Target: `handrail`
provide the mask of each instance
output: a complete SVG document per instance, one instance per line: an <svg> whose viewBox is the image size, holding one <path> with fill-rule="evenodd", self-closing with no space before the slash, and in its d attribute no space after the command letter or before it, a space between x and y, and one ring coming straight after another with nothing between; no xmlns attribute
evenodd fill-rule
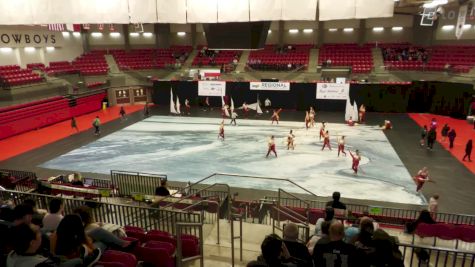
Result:
<svg viewBox="0 0 475 267"><path fill-rule="evenodd" d="M203 249L204 245L203 234L203 227L202 223L176 223L177 229L177 236L176 240L177 240L176 266L180 267L185 262L197 259L200 259L200 267L204 267L204 253ZM185 227L197 227L199 230L199 244L200 254L198 255L185 258L183 258L182 252L182 248L181 229Z"/></svg>
<svg viewBox="0 0 475 267"><path fill-rule="evenodd" d="M309 235L309 230L310 232L309 224L308 222L300 220L299 219L294 217L288 213L284 211L282 211L278 208L274 206L271 208L278 211L276 212L281 212L289 217L294 220L303 225L306 230L305 235L304 241L305 243L307 239L308 241ZM278 226L275 225L275 219L273 219L272 222L272 230L274 234L275 232L275 228L283 232L284 229L280 227L280 221L278 221Z"/></svg>
<svg viewBox="0 0 475 267"><path fill-rule="evenodd" d="M308 226L308 222L301 220L295 217L284 211L280 211L279 208L278 208L274 206L271 208L274 209L278 211L279 213L279 211L286 215L292 219L296 220L297 222Z"/></svg>
<svg viewBox="0 0 475 267"><path fill-rule="evenodd" d="M216 201L206 200L202 200L197 203L191 205L185 208L181 209L176 209L179 211L184 211L196 206L197 206L203 203L211 203L215 204L219 206L219 203ZM173 204L175 204L174 202Z"/></svg>
<svg viewBox="0 0 475 267"><path fill-rule="evenodd" d="M196 192L195 195L199 193L212 187L218 186L222 186L227 187L228 191L228 197L230 194L230 189L229 185L225 184L216 183L211 185L210 185ZM178 203L179 203L184 200L188 199L192 197L193 196L190 195L183 197L179 200L175 202L169 204L163 207L164 208L166 208ZM157 203L163 202L167 199L173 198L173 195L169 195L164 198L160 199ZM197 183L193 184L183 188L183 189L177 191L177 193L181 193L188 187L190 188Z"/></svg>

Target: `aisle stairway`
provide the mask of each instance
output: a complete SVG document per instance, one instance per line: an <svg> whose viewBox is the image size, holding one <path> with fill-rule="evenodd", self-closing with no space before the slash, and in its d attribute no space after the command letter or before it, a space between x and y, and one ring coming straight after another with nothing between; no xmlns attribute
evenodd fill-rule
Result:
<svg viewBox="0 0 475 267"><path fill-rule="evenodd" d="M105 55L105 58L109 68L109 72L112 73L120 73L120 71L114 58L112 55Z"/></svg>
<svg viewBox="0 0 475 267"><path fill-rule="evenodd" d="M235 71L238 72L242 72L244 71L249 57L250 51L246 50L242 52L241 56Z"/></svg>
<svg viewBox="0 0 475 267"><path fill-rule="evenodd" d="M385 70L384 65L384 60L382 54L382 52L380 48L372 48L372 53L374 68L374 72L377 73L387 73L389 72Z"/></svg>
<svg viewBox="0 0 475 267"><path fill-rule="evenodd" d="M318 58L318 54L319 50L315 48L310 50L308 67L307 68L307 72L311 73L315 73L317 72Z"/></svg>

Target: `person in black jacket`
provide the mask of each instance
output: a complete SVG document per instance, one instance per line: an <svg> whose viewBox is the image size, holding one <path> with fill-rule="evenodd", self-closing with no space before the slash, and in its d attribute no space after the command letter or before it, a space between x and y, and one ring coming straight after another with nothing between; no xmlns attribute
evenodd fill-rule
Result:
<svg viewBox="0 0 475 267"><path fill-rule="evenodd" d="M326 203L326 207L331 207L335 209L341 209L346 210L346 205L344 203L340 202L340 192L334 192L332 196L333 200Z"/></svg>
<svg viewBox="0 0 475 267"><path fill-rule="evenodd" d="M465 149L465 154L463 158L463 162L468 156L468 160L469 162L473 161L471 159L472 145L472 141L470 138L467 143Z"/></svg>
<svg viewBox="0 0 475 267"><path fill-rule="evenodd" d="M160 185L160 186L156 188L155 193L155 195L160 196L169 196L170 194L169 190L167 188L167 181L165 180L161 180Z"/></svg>
<svg viewBox="0 0 475 267"><path fill-rule="evenodd" d="M294 262L296 262L298 267L313 267L313 261L311 256L306 246L298 241L298 228L296 224L292 223L289 223L284 226L283 235L283 240Z"/></svg>

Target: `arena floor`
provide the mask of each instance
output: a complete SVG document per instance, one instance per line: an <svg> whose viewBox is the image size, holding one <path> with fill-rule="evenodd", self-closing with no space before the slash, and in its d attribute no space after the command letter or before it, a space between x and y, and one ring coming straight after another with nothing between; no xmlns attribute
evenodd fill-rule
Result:
<svg viewBox="0 0 475 267"><path fill-rule="evenodd" d="M163 116L153 116L47 162L39 166L44 168L108 174L112 170L136 171L167 174L171 181L195 182L213 173L228 173L285 178L288 178L319 196L331 196L332 192L339 191L346 197L358 199L367 199L399 203L420 204L425 201L415 190L415 186L411 176L384 134L379 127L362 125L355 127L350 127L344 124L330 123L326 126L332 136L331 143L333 150L321 151L322 143L319 139L319 126L306 130L303 123L284 121L276 126L265 120L239 120L237 126L230 126L226 119L225 142L217 138L218 129L221 119L214 118ZM214 179L205 183L226 183L234 187L275 190L283 187L288 191L300 193L299 189L279 181L237 178L228 176ZM361 167L358 175L353 174L351 157L347 150L347 156L337 156L336 136L346 135L347 144L346 148L352 150L359 149L362 153ZM266 158L267 140L271 135L275 135L278 159L272 155ZM286 150L286 136L292 128L296 137L294 150Z"/></svg>
<svg viewBox="0 0 475 267"><path fill-rule="evenodd" d="M376 126L386 119L390 119L394 126L393 130L383 133L407 170L411 174L415 174L422 166L427 166L435 183L426 183L422 191L426 199L436 193L440 195L439 208L440 212L470 214L475 214L475 195L471 189L475 187L475 175L443 147L436 143L433 151L429 151L419 146L420 130L419 126L406 114L368 113L368 126ZM39 177L46 177L63 173L68 174L72 170L58 169L49 169L38 166L93 143L101 139L93 135L92 129L85 130L77 134L72 135L69 127L61 127L58 131L64 131L65 136L51 143L39 146L35 145L41 138L33 138L28 142L31 148L19 155L7 158L0 162L0 168L4 168L35 171ZM102 126L102 138L118 133L125 128L143 120L144 118L141 112L130 112L127 121L113 120ZM323 120L335 125L342 122L342 112L317 112L317 120ZM271 191L234 188L243 199L258 199ZM284 111L280 113L282 122L302 122L305 114L299 111ZM192 119L199 117L216 119L220 117L219 109L205 112L197 108L192 108ZM256 157L260 157L259 160L264 160L267 133L265 133L256 145ZM90 172L100 164L91 161L88 171L82 172L83 176L107 179L110 173L105 174ZM151 109L152 115L161 116L168 116L170 109L166 106L158 106ZM19 145L15 138L2 140L2 148L15 147ZM270 124L268 113L254 119L263 121L263 125ZM414 184L407 179L404 186L408 193L413 192ZM363 187L365 193L372 199L371 195L380 193L378 191ZM229 153L229 161L240 160L241 155ZM332 155L336 160L346 161L336 157L336 151L325 151L324 156ZM226 134L229 140L232 140L232 127L226 126ZM213 125L210 131L214 139L217 135L217 125ZM403 204L393 205L380 201L381 205L402 207L410 207ZM279 143L277 148L279 153L284 157L283 144ZM105 116L103 110L86 116ZM279 132L280 137L286 135L290 127ZM348 146L353 146L354 138L349 138L347 142ZM311 149L314 153L319 153L317 143ZM353 200L357 203L375 205L371 202ZM345 162L343 168L349 171L349 162ZM317 183L317 190L322 190L323 183ZM129 164L120 166L119 170L130 167ZM37 131L39 135L49 129L41 129ZM346 183L337 190L344 192ZM367 168L363 164L363 170L373 175ZM301 149L298 143L302 141L297 138L297 150ZM275 159L271 158L267 162L276 163ZM238 124L244 124L244 120L238 120ZM349 175L349 179L361 178ZM385 194L391 192L392 188L384 192ZM111 152L108 157L116 157ZM202 156L194 153L195 158ZM206 168L216 165L207 164ZM361 149L366 157L365 149ZM392 173L386 171L385 176ZM240 183L244 186L248 181ZM342 194L343 198L347 198L346 194ZM1 149L0 156L5 151ZM89 155L84 155L85 161ZM173 182L171 175L169 179ZM86 123L85 127L91 123ZM273 130L278 128L273 126ZM169 117L175 119L179 118Z"/></svg>

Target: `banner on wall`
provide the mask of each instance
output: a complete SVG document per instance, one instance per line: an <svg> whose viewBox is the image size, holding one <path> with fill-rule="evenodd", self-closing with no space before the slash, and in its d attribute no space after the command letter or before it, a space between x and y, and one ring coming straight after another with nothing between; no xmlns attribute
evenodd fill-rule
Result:
<svg viewBox="0 0 475 267"><path fill-rule="evenodd" d="M260 90L279 91L290 91L290 83L286 82L250 82L250 90Z"/></svg>
<svg viewBox="0 0 475 267"><path fill-rule="evenodd" d="M201 96L225 96L226 88L226 82L222 81L199 81L198 84L198 95Z"/></svg>
<svg viewBox="0 0 475 267"><path fill-rule="evenodd" d="M316 98L317 99L324 99L341 100L345 100L348 98L349 94L349 88L351 86L347 83L342 84L340 83L317 83Z"/></svg>
<svg viewBox="0 0 475 267"><path fill-rule="evenodd" d="M63 45L63 37L61 32L56 32L42 31L44 32L36 31L24 31L4 30L0 30L0 47L9 47L13 48L24 47L43 47L52 46L57 47Z"/></svg>

